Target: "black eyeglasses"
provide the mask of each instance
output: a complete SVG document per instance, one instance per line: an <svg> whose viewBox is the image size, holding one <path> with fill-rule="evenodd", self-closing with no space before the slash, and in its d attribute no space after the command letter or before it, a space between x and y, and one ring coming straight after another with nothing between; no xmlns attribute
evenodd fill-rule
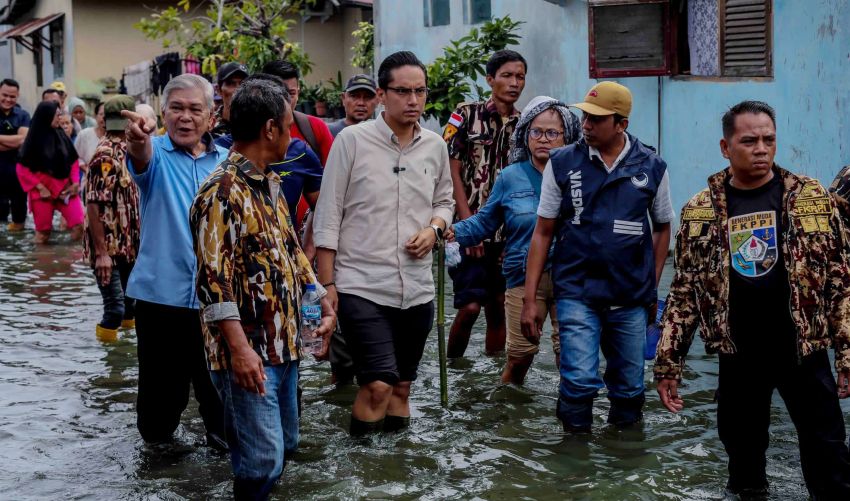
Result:
<svg viewBox="0 0 850 501"><path fill-rule="evenodd" d="M533 139L537 140L541 138L545 135L546 139L550 141L554 141L563 136L564 132L559 130L551 129L544 130L537 128L530 128L529 131L529 137Z"/></svg>
<svg viewBox="0 0 850 501"><path fill-rule="evenodd" d="M412 94L415 94L417 98L422 98L427 96L430 91L430 89L426 87L415 88L415 89L400 87L387 87L387 90L392 91L403 97L408 97Z"/></svg>

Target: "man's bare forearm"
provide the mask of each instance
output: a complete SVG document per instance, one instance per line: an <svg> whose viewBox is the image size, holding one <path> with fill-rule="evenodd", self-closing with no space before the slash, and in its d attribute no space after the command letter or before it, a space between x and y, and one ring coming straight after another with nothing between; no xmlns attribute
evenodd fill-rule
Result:
<svg viewBox="0 0 850 501"><path fill-rule="evenodd" d="M662 224L657 224L653 232L653 249L655 264L656 280L656 284L660 283L661 278L668 254L671 237L671 223L664 223Z"/></svg>
<svg viewBox="0 0 850 501"><path fill-rule="evenodd" d="M87 203L86 208L89 225L89 229L95 250L95 255L99 256L107 254L107 250L102 223L100 219L98 207L96 203Z"/></svg>
<svg viewBox="0 0 850 501"><path fill-rule="evenodd" d="M146 171L152 157L152 148L150 138L146 137L143 141L136 141L128 142L127 152L133 163L133 169L138 175Z"/></svg>
<svg viewBox="0 0 850 501"><path fill-rule="evenodd" d="M317 270L319 282L323 284L327 284L334 281L334 268L336 251L325 248L317 248Z"/></svg>

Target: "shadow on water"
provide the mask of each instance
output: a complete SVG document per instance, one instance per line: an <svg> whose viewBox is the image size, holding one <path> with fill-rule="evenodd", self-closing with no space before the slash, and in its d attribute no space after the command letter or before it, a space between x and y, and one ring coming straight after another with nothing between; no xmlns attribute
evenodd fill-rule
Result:
<svg viewBox="0 0 850 501"><path fill-rule="evenodd" d="M449 365L449 409L439 406L436 336L430 338L412 397L413 422L410 431L355 440L347 435L350 407L356 387L330 387L329 366L308 361L302 365L305 405L301 426L301 445L274 494L277 499L660 499L720 499L725 477L725 455L717 436L713 398L717 372L716 358L706 355L697 341L689 358L685 411L676 416L663 411L653 390L649 392L644 426L622 431L604 425L609 403L603 397L597 401L593 434L566 436L554 416L558 379L550 343L545 341L524 387L502 385L498 379L505 358L483 356L483 324L479 321L466 357ZM58 233L55 244L36 249L29 243L32 233L11 236L0 229L0 465L0 493L11 499L226 499L230 493L230 462L204 447L203 425L192 403L173 444L163 449L144 445L135 428L134 402L138 375L133 331L123 331L118 342L104 346L95 339L94 327L100 313L100 296L80 248ZM793 427L777 395L774 404L768 464L773 499L806 499Z"/></svg>

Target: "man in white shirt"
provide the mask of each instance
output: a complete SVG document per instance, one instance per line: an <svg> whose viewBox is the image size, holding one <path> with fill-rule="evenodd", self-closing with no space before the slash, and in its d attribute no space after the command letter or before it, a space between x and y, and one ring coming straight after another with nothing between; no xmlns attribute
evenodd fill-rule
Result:
<svg viewBox="0 0 850 501"><path fill-rule="evenodd" d="M425 67L412 52L398 52L386 57L379 69L379 96L386 109L374 120L347 127L338 135L331 150L316 211L314 229L320 283L327 288L329 301L337 308L343 335L353 357L355 373L360 387L352 409L351 434L360 435L379 430L396 431L409 425L408 398L432 323L434 290L431 251L453 214L452 184L446 147L440 136L418 126L428 93Z"/></svg>

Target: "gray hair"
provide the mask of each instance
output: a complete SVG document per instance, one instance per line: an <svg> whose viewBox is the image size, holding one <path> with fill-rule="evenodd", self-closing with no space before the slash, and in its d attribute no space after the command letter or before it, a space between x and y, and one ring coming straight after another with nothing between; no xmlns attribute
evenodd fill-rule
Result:
<svg viewBox="0 0 850 501"><path fill-rule="evenodd" d="M192 74L183 74L171 79L166 85L162 92L161 110L165 112L172 91L177 90L197 89L202 90L208 110L213 110L214 96L212 84L204 78L198 75Z"/></svg>

